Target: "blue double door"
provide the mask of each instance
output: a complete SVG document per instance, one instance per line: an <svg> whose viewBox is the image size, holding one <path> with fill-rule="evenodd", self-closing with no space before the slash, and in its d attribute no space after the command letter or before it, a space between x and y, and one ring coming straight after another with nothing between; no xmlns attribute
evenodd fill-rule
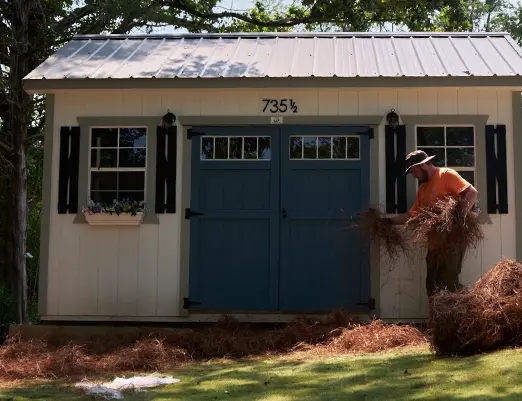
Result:
<svg viewBox="0 0 522 401"><path fill-rule="evenodd" d="M199 134L193 137L192 154L191 203L186 217L190 218L190 252L188 309L231 312L260 311L308 312L345 308L349 310L367 310L370 284L369 247L358 229L350 227L356 219L356 213L369 207L369 127L244 126L240 127L192 127Z"/></svg>

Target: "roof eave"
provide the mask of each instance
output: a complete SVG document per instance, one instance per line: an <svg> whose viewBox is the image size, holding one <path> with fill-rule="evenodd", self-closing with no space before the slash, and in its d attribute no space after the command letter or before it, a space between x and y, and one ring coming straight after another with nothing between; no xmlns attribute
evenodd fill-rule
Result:
<svg viewBox="0 0 522 401"><path fill-rule="evenodd" d="M50 93L63 90L112 90L145 89L211 89L216 88L237 89L282 88L374 88L451 87L522 87L522 76L495 76L483 77L468 76L464 77L326 77L260 78L205 78L201 79L183 78L161 78L99 79L24 79L24 90L29 93Z"/></svg>
<svg viewBox="0 0 522 401"><path fill-rule="evenodd" d="M239 32L217 33L174 33L168 34L164 33L142 34L79 34L74 36L72 40L84 40L129 39L187 38L272 38L279 37L302 38L311 38L316 37L329 38L333 37L342 38L348 38L353 37L358 38L379 37L383 37L387 38L392 37L461 37L502 37L509 36L509 32L443 32L415 31L413 32Z"/></svg>

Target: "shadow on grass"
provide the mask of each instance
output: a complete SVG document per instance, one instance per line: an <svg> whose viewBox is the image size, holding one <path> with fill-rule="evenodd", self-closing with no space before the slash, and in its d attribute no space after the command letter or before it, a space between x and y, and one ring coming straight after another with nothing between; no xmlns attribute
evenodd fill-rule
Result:
<svg viewBox="0 0 522 401"><path fill-rule="evenodd" d="M522 400L522 383L521 376L522 354L518 353L516 359L510 358L509 353L465 358L437 358L427 352L417 353L401 353L352 357L353 356L295 359L278 358L263 360L199 364L168 373L181 379L181 383L151 390L143 393L127 393L125 400L182 400L186 401L227 400L299 401L404 400L474 400ZM90 399L74 390L38 389L25 388L9 392L16 401L52 399L57 401Z"/></svg>

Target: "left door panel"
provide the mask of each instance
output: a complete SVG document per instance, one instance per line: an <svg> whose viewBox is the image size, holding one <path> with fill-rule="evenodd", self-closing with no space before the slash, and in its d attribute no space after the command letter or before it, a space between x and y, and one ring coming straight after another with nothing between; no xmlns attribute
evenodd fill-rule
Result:
<svg viewBox="0 0 522 401"><path fill-rule="evenodd" d="M190 255L189 298L192 303L190 309L213 310L273 310L277 308L277 285L279 241L279 149L278 130L270 127L193 127L193 131L204 134L193 137L192 152L191 211L199 214L190 217Z"/></svg>

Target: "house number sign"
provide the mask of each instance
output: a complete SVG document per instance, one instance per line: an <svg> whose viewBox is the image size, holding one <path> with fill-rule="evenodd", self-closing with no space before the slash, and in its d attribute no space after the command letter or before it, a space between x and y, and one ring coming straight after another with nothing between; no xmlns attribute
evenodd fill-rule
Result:
<svg viewBox="0 0 522 401"><path fill-rule="evenodd" d="M297 113L298 109L296 102L292 99L262 99L262 102L264 102L264 106L262 111L263 113L267 112L274 113Z"/></svg>

